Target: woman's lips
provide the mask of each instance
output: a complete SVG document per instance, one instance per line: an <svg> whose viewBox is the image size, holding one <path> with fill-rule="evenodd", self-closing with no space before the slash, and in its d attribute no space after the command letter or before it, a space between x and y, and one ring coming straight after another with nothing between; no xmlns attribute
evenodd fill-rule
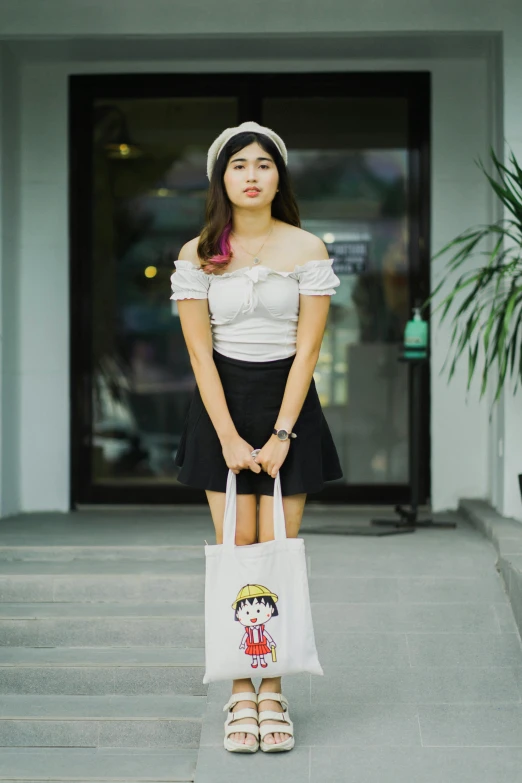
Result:
<svg viewBox="0 0 522 783"><path fill-rule="evenodd" d="M260 191L254 190L248 190L244 192L246 193L245 194L250 197L254 197L259 195Z"/></svg>

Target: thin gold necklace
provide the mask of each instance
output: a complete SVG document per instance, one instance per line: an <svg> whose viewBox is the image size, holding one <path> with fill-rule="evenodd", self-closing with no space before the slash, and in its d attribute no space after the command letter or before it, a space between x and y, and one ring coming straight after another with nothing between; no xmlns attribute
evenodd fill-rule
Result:
<svg viewBox="0 0 522 783"><path fill-rule="evenodd" d="M254 257L253 262L255 265L260 263L259 255L272 231L274 226L274 222L272 220L272 224L270 230L266 236L263 243L256 254L252 253L242 246L235 234L231 232L238 244L245 252Z"/></svg>

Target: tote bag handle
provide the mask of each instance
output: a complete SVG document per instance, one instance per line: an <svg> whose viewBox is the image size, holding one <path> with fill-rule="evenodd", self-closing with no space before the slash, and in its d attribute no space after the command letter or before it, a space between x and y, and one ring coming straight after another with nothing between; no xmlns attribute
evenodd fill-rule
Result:
<svg viewBox="0 0 522 783"><path fill-rule="evenodd" d="M223 545L229 548L235 547L236 515L237 475L229 468L227 480L224 518L223 527ZM286 539L286 530L280 478L279 470L274 480L273 508L274 532L275 540L282 540Z"/></svg>

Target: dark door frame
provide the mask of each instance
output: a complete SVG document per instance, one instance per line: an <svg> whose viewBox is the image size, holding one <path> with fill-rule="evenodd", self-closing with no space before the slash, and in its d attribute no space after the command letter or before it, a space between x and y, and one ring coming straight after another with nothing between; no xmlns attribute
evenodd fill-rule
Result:
<svg viewBox="0 0 522 783"><path fill-rule="evenodd" d="M145 484L128 486L103 486L93 484L91 472L91 355L92 281L90 271L92 226L91 213L92 108L97 99L184 97L236 97L238 101L238 123L248 119L262 122L262 99L269 97L340 97L401 97L407 99L409 110L409 214L410 306L428 297L430 292L431 128L431 72L392 72L268 73L258 74L175 74L74 75L69 77L69 229L70 251L70 420L71 508L89 504L161 504L206 503L205 492L187 487ZM349 485L326 484L323 492L307 497L312 501L360 504L384 504L407 503L411 497L408 485L383 484ZM429 500L431 479L430 458L430 373L427 369L423 379L421 451L422 457L420 503Z"/></svg>

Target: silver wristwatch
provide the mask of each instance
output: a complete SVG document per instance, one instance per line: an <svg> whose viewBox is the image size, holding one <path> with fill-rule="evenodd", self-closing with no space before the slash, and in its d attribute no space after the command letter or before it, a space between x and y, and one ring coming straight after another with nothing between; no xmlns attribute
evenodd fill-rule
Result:
<svg viewBox="0 0 522 783"><path fill-rule="evenodd" d="M296 434L292 432L288 432L287 430L283 429L279 429L274 428L272 433L278 436L279 440L284 441L288 439L289 438L296 438L297 436Z"/></svg>

